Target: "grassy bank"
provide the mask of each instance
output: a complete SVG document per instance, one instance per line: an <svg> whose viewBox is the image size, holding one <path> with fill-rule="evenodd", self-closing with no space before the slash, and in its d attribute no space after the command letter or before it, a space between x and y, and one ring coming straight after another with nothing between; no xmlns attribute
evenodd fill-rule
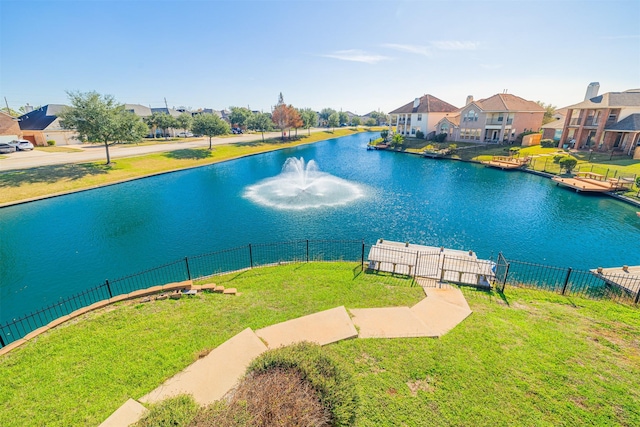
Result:
<svg viewBox="0 0 640 427"><path fill-rule="evenodd" d="M467 289L463 291L474 313L451 332L439 339L359 339L344 341L323 348L334 358L354 370L361 403L357 426L438 425L639 425L640 421L640 319L637 308L612 303L561 297L555 294L508 288L506 296ZM208 293L176 301L126 302L89 314L53 330L0 359L0 406L0 426L15 426L28 424L54 426L97 425L130 397L139 398L216 346L248 326L254 329L343 304L348 308L412 305L423 297L422 291L404 280L361 274L354 278L354 263L311 263L257 269L220 278L217 282L243 292L238 298Z"/></svg>
<svg viewBox="0 0 640 427"><path fill-rule="evenodd" d="M127 158L118 158L108 166L101 161L92 163L53 165L29 169L5 172L0 174L0 205L95 187L170 171L206 165L240 157L319 141L359 133L351 129L337 129L333 132L327 131L313 133L309 136L300 134L298 139L281 141L277 139L214 146L212 150L204 149L186 149Z"/></svg>

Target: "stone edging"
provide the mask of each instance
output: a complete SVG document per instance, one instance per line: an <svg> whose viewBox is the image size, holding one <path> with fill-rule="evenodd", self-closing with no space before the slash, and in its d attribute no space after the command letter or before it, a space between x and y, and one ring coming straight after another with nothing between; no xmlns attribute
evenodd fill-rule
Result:
<svg viewBox="0 0 640 427"><path fill-rule="evenodd" d="M6 346L0 349L0 356L8 353L12 350L24 344L28 341L53 328L67 321L89 312L109 305L118 302L139 297L151 295L156 293L186 289L187 290L213 290L216 285L212 283L204 285L193 285L193 280L188 280L181 282L174 282L131 292L132 293L118 295L112 298L96 302L88 306L78 309L67 315L58 318L26 335L22 338L12 342Z"/></svg>

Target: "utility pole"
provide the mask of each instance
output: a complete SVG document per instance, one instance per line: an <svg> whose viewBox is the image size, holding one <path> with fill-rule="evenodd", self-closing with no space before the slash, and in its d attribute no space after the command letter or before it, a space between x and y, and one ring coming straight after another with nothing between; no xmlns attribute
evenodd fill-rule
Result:
<svg viewBox="0 0 640 427"><path fill-rule="evenodd" d="M7 112L7 114L10 114L10 110L6 96L4 98L6 106Z"/></svg>

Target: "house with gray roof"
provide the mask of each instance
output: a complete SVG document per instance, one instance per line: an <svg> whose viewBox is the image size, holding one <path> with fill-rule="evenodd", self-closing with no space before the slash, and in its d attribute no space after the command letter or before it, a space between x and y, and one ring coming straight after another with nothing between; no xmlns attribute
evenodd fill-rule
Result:
<svg viewBox="0 0 640 427"><path fill-rule="evenodd" d="M62 145L79 144L81 143L75 131L69 130L62 128L58 115L67 106L59 104L49 104L24 114L18 118L20 129L22 132L22 138L31 141L34 145L47 146L47 141L54 140L56 145Z"/></svg>
<svg viewBox="0 0 640 427"><path fill-rule="evenodd" d="M632 155L640 143L640 89L632 89L621 92L609 92L598 96L599 83L591 83L582 102L567 107L567 115L558 147L566 147L604 151L620 151L628 155Z"/></svg>
<svg viewBox="0 0 640 427"><path fill-rule="evenodd" d="M396 129L394 131L402 135L413 136L419 131L426 137L430 134L435 133L437 123L449 113L456 112L458 108L430 94L426 94L419 98L416 98L412 101L390 112L390 125Z"/></svg>

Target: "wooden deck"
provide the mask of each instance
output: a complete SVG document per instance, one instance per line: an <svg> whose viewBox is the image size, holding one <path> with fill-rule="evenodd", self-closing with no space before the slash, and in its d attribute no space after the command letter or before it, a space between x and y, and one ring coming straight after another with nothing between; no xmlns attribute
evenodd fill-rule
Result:
<svg viewBox="0 0 640 427"><path fill-rule="evenodd" d="M640 290L640 265L638 266L628 266L626 270L622 267L596 269L592 269L591 272L604 280L609 284L631 293L637 294Z"/></svg>
<svg viewBox="0 0 640 427"><path fill-rule="evenodd" d="M572 188L579 192L593 192L598 193L629 189L633 184L633 179L627 177L607 178L601 174L590 172L578 172L574 178L565 178L557 177L551 178L558 183L557 184Z"/></svg>
<svg viewBox="0 0 640 427"><path fill-rule="evenodd" d="M495 275L491 268L495 265L490 260L479 260L473 251L464 251L389 241L384 240L372 246L368 254L369 268L371 270L438 280L444 282L467 284L475 286L489 287Z"/></svg>
<svg viewBox="0 0 640 427"><path fill-rule="evenodd" d="M518 158L503 156L493 156L492 161L482 161L481 163L489 167L499 168L504 170L507 169L517 169L521 168L530 162L528 157L522 158Z"/></svg>

